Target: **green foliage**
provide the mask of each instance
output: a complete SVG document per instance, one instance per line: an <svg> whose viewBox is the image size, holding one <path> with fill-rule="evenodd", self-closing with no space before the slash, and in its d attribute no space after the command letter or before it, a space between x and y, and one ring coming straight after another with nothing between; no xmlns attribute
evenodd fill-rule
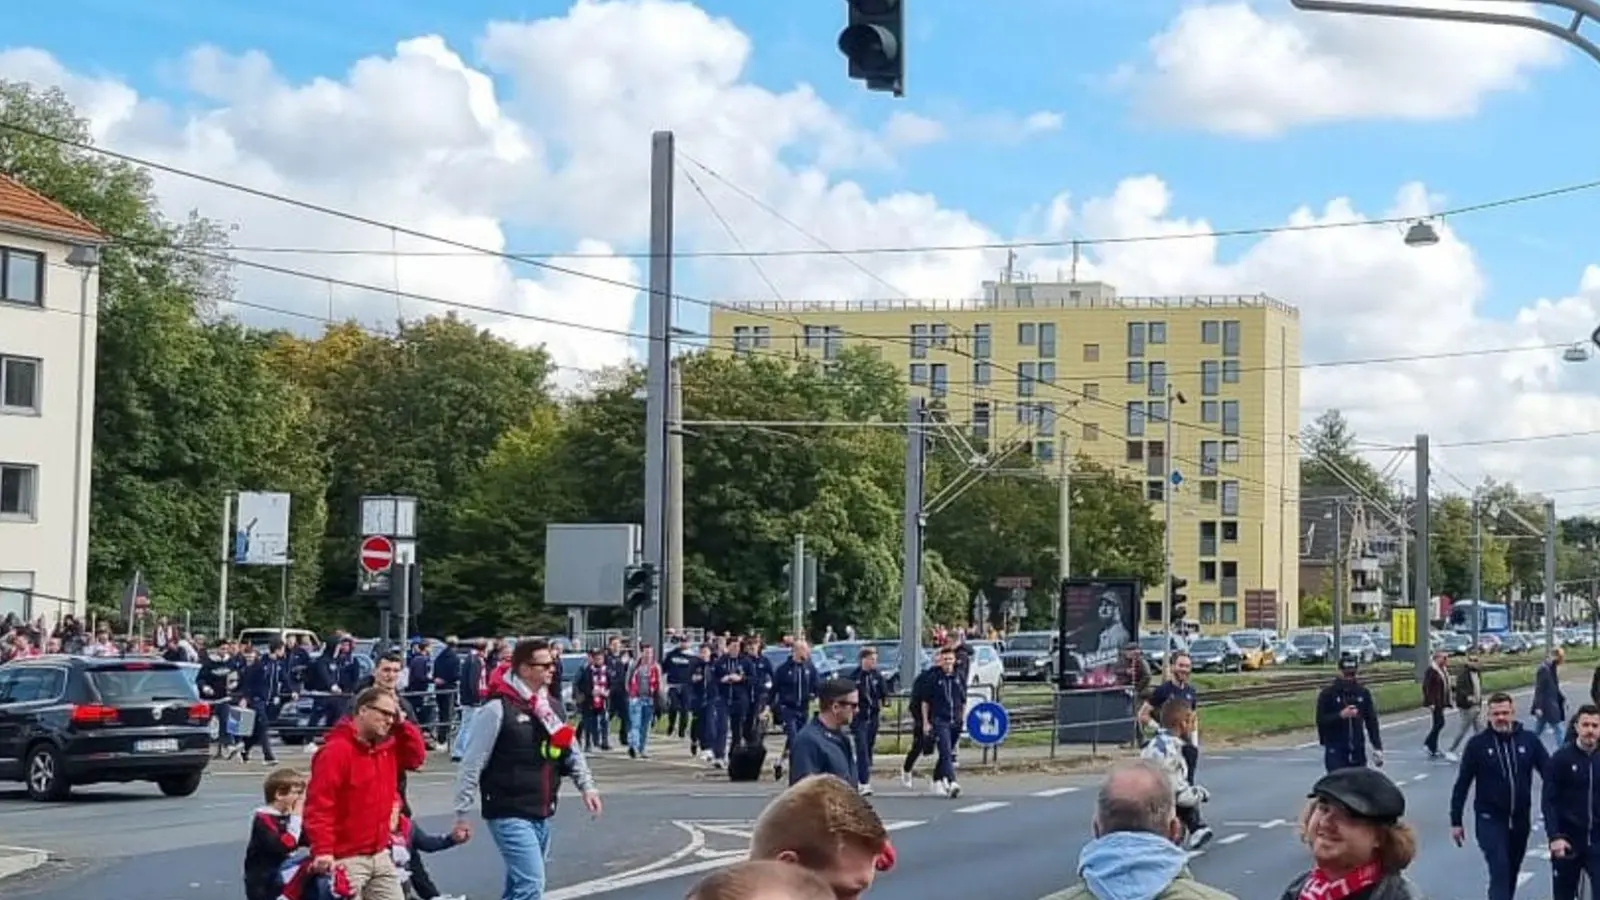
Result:
<svg viewBox="0 0 1600 900"><path fill-rule="evenodd" d="M1310 627L1327 626L1332 624L1332 605L1328 598L1317 595L1306 595L1299 598L1299 622L1302 627Z"/></svg>
<svg viewBox="0 0 1600 900"><path fill-rule="evenodd" d="M1339 410L1329 409L1323 413L1306 429L1300 441L1305 453L1301 463L1301 485L1306 488L1347 488L1346 477L1353 481L1361 494L1384 503L1392 503L1394 498L1392 490L1375 467L1356 452L1356 435Z"/></svg>

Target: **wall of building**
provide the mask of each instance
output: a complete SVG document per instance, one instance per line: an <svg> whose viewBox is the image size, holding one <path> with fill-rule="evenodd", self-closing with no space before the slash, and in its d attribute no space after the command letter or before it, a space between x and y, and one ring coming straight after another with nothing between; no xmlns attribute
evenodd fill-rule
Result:
<svg viewBox="0 0 1600 900"><path fill-rule="evenodd" d="M0 514L0 616L19 609L24 597L14 589L32 586L31 614L53 620L66 612L83 613L85 607L92 453L96 333L95 318L98 294L97 271L90 270L86 286L83 271L67 265L68 245L0 230L0 246L44 253L47 260L42 307L0 300L0 356L38 360L38 410L0 408L0 466L25 466L34 469L32 514Z"/></svg>
<svg viewBox="0 0 1600 900"><path fill-rule="evenodd" d="M995 444L1030 438L1039 464L1054 468L1060 452L1077 453L1143 484L1159 518L1162 512L1163 450L1184 479L1173 502L1173 572L1188 579L1189 617L1211 632L1245 627L1245 591L1276 590L1279 628L1297 624L1299 447L1292 441L1299 429L1298 314L1293 308L1265 297L1119 298L1108 284L1007 282L986 285L984 300L769 304L714 309L711 328L717 348L780 355L823 355L845 346L869 345L905 375L912 388L945 405L953 422L966 422ZM1166 404L1166 388L1151 364L1165 365L1165 378L1186 398L1173 415L1171 448L1164 448L1165 424L1146 404ZM1163 585L1148 586L1144 624L1159 625ZM1223 322L1240 337L1234 355L1222 353ZM1238 403L1238 426L1222 421L1222 401ZM1216 528L1216 546L1201 557L1203 528ZM1225 514L1222 499L1236 490L1239 508ZM1143 352L1130 345L1131 330L1143 332ZM1201 458L1208 450L1219 456L1213 473ZM1053 335L1052 347L1039 347L1046 325ZM1237 380L1221 379L1224 359ZM1144 416L1130 416L1130 404L1141 404ZM1201 373L1215 365L1215 385ZM1039 404L1049 404L1054 413L1037 414Z"/></svg>

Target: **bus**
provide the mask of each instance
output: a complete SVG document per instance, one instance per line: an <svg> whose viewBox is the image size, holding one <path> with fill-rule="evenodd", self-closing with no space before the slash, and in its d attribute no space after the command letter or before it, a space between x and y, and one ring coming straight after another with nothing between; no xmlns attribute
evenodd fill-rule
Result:
<svg viewBox="0 0 1600 900"><path fill-rule="evenodd" d="M1459 633L1471 634L1474 629L1474 617L1476 617L1477 633L1482 634L1505 634L1512 630L1508 608L1506 604L1483 603L1467 600L1463 600L1452 603L1448 617L1450 629Z"/></svg>

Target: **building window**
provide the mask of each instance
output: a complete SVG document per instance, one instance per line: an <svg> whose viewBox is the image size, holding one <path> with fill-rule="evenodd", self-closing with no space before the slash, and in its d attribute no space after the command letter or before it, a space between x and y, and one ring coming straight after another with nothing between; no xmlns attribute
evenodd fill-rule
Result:
<svg viewBox="0 0 1600 900"><path fill-rule="evenodd" d="M1082 440L1087 442L1090 441L1098 441L1100 434L1098 423L1090 422L1082 422Z"/></svg>
<svg viewBox="0 0 1600 900"><path fill-rule="evenodd" d="M1217 552L1217 523L1208 521L1199 522L1199 546L1198 555L1204 557L1216 556Z"/></svg>
<svg viewBox="0 0 1600 900"><path fill-rule="evenodd" d="M1219 595L1223 597L1236 597L1238 593L1238 563L1234 561L1223 561L1220 566L1221 574Z"/></svg>
<svg viewBox="0 0 1600 900"><path fill-rule="evenodd" d="M1222 430L1225 435L1240 435L1240 402L1236 400L1221 401Z"/></svg>
<svg viewBox="0 0 1600 900"><path fill-rule="evenodd" d="M1219 442L1207 440L1200 443L1200 476L1217 476L1218 469Z"/></svg>
<svg viewBox="0 0 1600 900"><path fill-rule="evenodd" d="M43 303L45 262L43 254L17 249L0 247L0 299L41 307Z"/></svg>
<svg viewBox="0 0 1600 900"><path fill-rule="evenodd" d="M1128 323L1127 342L1127 356L1132 357L1143 357L1145 352L1146 336L1146 325L1142 322Z"/></svg>
<svg viewBox="0 0 1600 900"><path fill-rule="evenodd" d="M1125 458L1128 463L1138 463L1143 461L1145 443L1141 440L1130 440L1126 442L1125 453Z"/></svg>
<svg viewBox="0 0 1600 900"><path fill-rule="evenodd" d="M1221 540L1226 543L1237 543L1239 538L1239 523L1236 521L1225 521L1221 523Z"/></svg>
<svg viewBox="0 0 1600 900"><path fill-rule="evenodd" d="M1240 443L1237 441L1222 441L1222 460L1226 463L1238 463L1240 460Z"/></svg>
<svg viewBox="0 0 1600 900"><path fill-rule="evenodd" d="M1148 335L1147 339L1149 344L1166 344L1166 322L1152 322L1148 324Z"/></svg>
<svg viewBox="0 0 1600 900"><path fill-rule="evenodd" d="M1241 322L1237 320L1230 320L1222 322L1222 355L1230 357L1236 357L1240 354L1241 340Z"/></svg>
<svg viewBox="0 0 1600 900"><path fill-rule="evenodd" d="M1240 502L1240 483L1236 481L1223 481L1221 485L1221 513L1226 516L1239 516Z"/></svg>
<svg viewBox="0 0 1600 900"><path fill-rule="evenodd" d="M1151 362L1149 365L1147 385L1147 394L1151 396L1164 396L1166 392L1166 362Z"/></svg>
<svg viewBox="0 0 1600 900"><path fill-rule="evenodd" d="M39 378L41 363L38 359L8 356L0 356L0 411L9 412L38 413L41 405Z"/></svg>
<svg viewBox="0 0 1600 900"><path fill-rule="evenodd" d="M935 397L943 397L948 395L949 384L947 364L941 363L931 365L931 395Z"/></svg>
<svg viewBox="0 0 1600 900"><path fill-rule="evenodd" d="M844 346L844 335L841 326L826 326L824 341L824 359L829 360L837 359Z"/></svg>
<svg viewBox="0 0 1600 900"><path fill-rule="evenodd" d="M1164 621L1165 613L1163 601L1146 601L1145 608L1144 622L1149 623Z"/></svg>
<svg viewBox="0 0 1600 900"><path fill-rule="evenodd" d="M1037 364L1032 362L1021 362L1018 368L1017 397L1030 397L1034 395L1034 386L1037 379Z"/></svg>
<svg viewBox="0 0 1600 900"><path fill-rule="evenodd" d="M733 346L735 352L748 352L754 348L751 326L734 326L733 331Z"/></svg>
<svg viewBox="0 0 1600 900"><path fill-rule="evenodd" d="M1039 358L1054 358L1056 354L1056 327L1054 323L1039 323L1037 337L1037 349Z"/></svg>
<svg viewBox="0 0 1600 900"><path fill-rule="evenodd" d="M1164 443L1160 441L1149 441L1145 452L1146 475L1158 478L1166 478L1165 450Z"/></svg>
<svg viewBox="0 0 1600 900"><path fill-rule="evenodd" d="M1215 583L1217 580L1217 563L1214 561L1202 561L1199 565L1199 578L1202 583Z"/></svg>
<svg viewBox="0 0 1600 900"><path fill-rule="evenodd" d="M1218 483L1213 480L1204 480L1200 482L1200 488L1199 493L1201 502L1206 503L1215 504L1218 499Z"/></svg>
<svg viewBox="0 0 1600 900"><path fill-rule="evenodd" d="M1220 343L1221 327L1221 323L1214 320L1210 320L1201 322L1201 343L1213 345Z"/></svg>
<svg viewBox="0 0 1600 900"><path fill-rule="evenodd" d="M1038 440L1033 443L1033 447L1035 459L1042 462L1048 462L1054 460L1054 449L1053 442L1048 440Z"/></svg>
<svg viewBox="0 0 1600 900"><path fill-rule="evenodd" d="M1056 434L1058 426L1055 406L1054 402L1042 402L1037 404L1037 435L1044 437L1052 437Z"/></svg>
<svg viewBox="0 0 1600 900"><path fill-rule="evenodd" d="M1226 601L1220 604L1221 614L1220 618L1221 624L1228 625L1237 624L1238 618L1238 605L1236 602Z"/></svg>
<svg viewBox="0 0 1600 900"><path fill-rule="evenodd" d="M910 357L915 358L926 358L930 344L928 325L914 324L911 327L911 340Z"/></svg>
<svg viewBox="0 0 1600 900"><path fill-rule="evenodd" d="M987 385L991 384L992 378L992 366L990 362L986 361L978 361L973 363L973 383L976 385Z"/></svg>
<svg viewBox="0 0 1600 900"><path fill-rule="evenodd" d="M1166 401L1150 401L1148 404L1148 419L1153 422L1164 422L1167 416Z"/></svg>
<svg viewBox="0 0 1600 900"><path fill-rule="evenodd" d="M927 385L929 377L928 365L924 363L915 363L910 366L910 383L913 385Z"/></svg>
<svg viewBox="0 0 1600 900"><path fill-rule="evenodd" d="M1053 362L1040 362L1038 365L1038 381L1047 385L1054 385L1056 378L1056 364Z"/></svg>
<svg viewBox="0 0 1600 900"><path fill-rule="evenodd" d="M1145 432L1145 406L1143 402L1136 401L1127 403L1126 412L1127 419L1126 426L1126 435L1130 437L1142 436Z"/></svg>
<svg viewBox="0 0 1600 900"><path fill-rule="evenodd" d="M935 346L944 347L949 346L950 328L948 324L934 324L931 328L932 342Z"/></svg>
<svg viewBox="0 0 1600 900"><path fill-rule="evenodd" d="M991 408L989 401L978 401L973 404L972 411L972 425L971 429L974 436L983 439L988 439L990 432Z"/></svg>
<svg viewBox="0 0 1600 900"><path fill-rule="evenodd" d="M1215 360L1203 360L1201 364L1201 375L1202 385L1201 392L1203 396L1217 396L1220 392L1220 364Z"/></svg>
<svg viewBox="0 0 1600 900"><path fill-rule="evenodd" d="M33 615L31 603L35 577L33 572L7 571L0 573L0 619L4 619L9 615L15 615L19 621L29 621Z"/></svg>
<svg viewBox="0 0 1600 900"><path fill-rule="evenodd" d="M1204 601L1200 603L1200 624L1205 625L1212 625L1216 624L1216 603L1212 601Z"/></svg>
<svg viewBox="0 0 1600 900"><path fill-rule="evenodd" d="M803 330L804 347L808 350L819 349L824 345L826 334L826 327L818 325L804 325Z"/></svg>
<svg viewBox="0 0 1600 900"><path fill-rule="evenodd" d="M1100 358L1100 345L1097 343L1087 343L1083 345L1083 350L1082 354L1084 362L1098 362Z"/></svg>
<svg viewBox="0 0 1600 900"><path fill-rule="evenodd" d="M990 324L975 324L973 328L973 356L979 359L985 359L990 358L992 351L992 330Z"/></svg>
<svg viewBox="0 0 1600 900"><path fill-rule="evenodd" d="M1100 385L1097 383L1084 383L1082 387L1082 396L1086 399L1096 399L1100 397Z"/></svg>
<svg viewBox="0 0 1600 900"><path fill-rule="evenodd" d="M1203 423L1214 424L1220 421L1220 403L1217 401L1202 401L1201 406L1201 420Z"/></svg>
<svg viewBox="0 0 1600 900"><path fill-rule="evenodd" d="M753 347L760 349L769 348L771 341L771 332L769 326L752 326L750 330Z"/></svg>
<svg viewBox="0 0 1600 900"><path fill-rule="evenodd" d="M1127 365L1127 379L1129 384L1140 384L1144 383L1146 371L1146 366L1141 361L1130 361Z"/></svg>
<svg viewBox="0 0 1600 900"><path fill-rule="evenodd" d="M1032 346L1036 345L1036 327L1035 323L1027 322L1018 323L1017 340L1018 344L1024 346Z"/></svg>
<svg viewBox="0 0 1600 900"><path fill-rule="evenodd" d="M1241 372L1240 362L1236 359L1227 359L1222 361L1221 369L1223 382L1233 384L1239 383Z"/></svg>
<svg viewBox="0 0 1600 900"><path fill-rule="evenodd" d="M1033 285L1021 285L1016 287L1015 292L1016 303L1020 307L1032 307L1034 304Z"/></svg>
<svg viewBox="0 0 1600 900"><path fill-rule="evenodd" d="M1035 408L1033 404L1025 403L1020 403L1016 405L1016 423L1019 425L1026 425L1030 426L1036 421Z"/></svg>
<svg viewBox="0 0 1600 900"><path fill-rule="evenodd" d="M1152 479L1147 482L1147 500L1151 502L1162 502L1164 499L1164 491L1165 483L1159 479Z"/></svg>
<svg viewBox="0 0 1600 900"><path fill-rule="evenodd" d="M35 519L37 511L38 468L31 465L0 463L0 516L31 520Z"/></svg>

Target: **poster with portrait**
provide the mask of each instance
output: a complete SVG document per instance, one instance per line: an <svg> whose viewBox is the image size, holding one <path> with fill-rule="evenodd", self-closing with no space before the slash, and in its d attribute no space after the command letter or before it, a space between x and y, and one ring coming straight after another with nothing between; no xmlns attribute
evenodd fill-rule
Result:
<svg viewBox="0 0 1600 900"><path fill-rule="evenodd" d="M1137 639L1141 586L1137 579L1067 579L1062 583L1060 599L1060 655L1059 670L1063 675L1063 687L1069 689L1099 689L1127 686L1127 674L1119 663L1123 647Z"/></svg>

